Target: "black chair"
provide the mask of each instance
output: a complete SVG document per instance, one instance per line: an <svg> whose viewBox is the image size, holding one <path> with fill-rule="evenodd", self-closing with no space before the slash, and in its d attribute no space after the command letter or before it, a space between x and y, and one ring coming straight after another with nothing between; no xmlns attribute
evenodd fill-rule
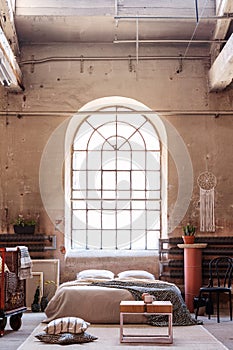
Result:
<svg viewBox="0 0 233 350"><path fill-rule="evenodd" d="M231 290L231 284L233 268L233 258L229 257L218 257L211 260L209 264L209 284L205 287L201 287L199 291L199 295L197 300L195 318L197 319L199 308L203 299L203 294L208 294L207 304L208 302L208 307L206 310L209 320L211 315L213 312L213 303L212 294L216 294L217 310L217 322L220 323L219 310L219 299L221 293L227 293L229 296L229 305L230 319L232 322L232 313Z"/></svg>

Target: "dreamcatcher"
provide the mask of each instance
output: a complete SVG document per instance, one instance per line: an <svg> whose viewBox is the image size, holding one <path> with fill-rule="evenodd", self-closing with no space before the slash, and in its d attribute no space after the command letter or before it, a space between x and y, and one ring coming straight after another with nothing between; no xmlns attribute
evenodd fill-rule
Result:
<svg viewBox="0 0 233 350"><path fill-rule="evenodd" d="M216 176L211 173L207 171L205 171L198 176L197 182L199 186L200 190L200 231L213 232L215 231L215 226L214 203L214 189L217 183Z"/></svg>

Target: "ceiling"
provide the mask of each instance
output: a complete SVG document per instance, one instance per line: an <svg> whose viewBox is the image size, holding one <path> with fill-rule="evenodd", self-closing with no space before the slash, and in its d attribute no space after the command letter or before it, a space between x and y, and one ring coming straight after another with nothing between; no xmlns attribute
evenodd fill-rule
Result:
<svg viewBox="0 0 233 350"><path fill-rule="evenodd" d="M124 0L103 0L81 1L69 0L65 1L45 0L35 0L32 2L24 0L16 0L16 7L15 24L20 43L33 42L39 43L64 41L65 42L93 42L97 43L108 42L112 43L115 39L122 40L130 39L135 40L137 36L137 20L138 22L138 35L139 39L181 39L190 40L194 34L193 39L212 39L216 23L215 14L215 0L199 0L200 4L196 10L195 4L195 0ZM197 24L197 15L199 21Z"/></svg>
<svg viewBox="0 0 233 350"><path fill-rule="evenodd" d="M217 59L223 49L227 52L226 65L227 82L219 88L225 88L233 78L233 52L233 7L233 0L227 0L93 0L15 0L14 29L2 25L9 42L18 44L18 53L23 45L60 43L93 44L103 47L104 43L113 45L116 52L118 46L134 45L136 49L141 48L159 49L160 56L169 55L169 49L179 48L176 52L178 56L197 56L201 53L210 58L212 63ZM9 1L14 2L14 0L0 0L0 5ZM227 43L229 48L224 49ZM217 64L222 66L223 62Z"/></svg>

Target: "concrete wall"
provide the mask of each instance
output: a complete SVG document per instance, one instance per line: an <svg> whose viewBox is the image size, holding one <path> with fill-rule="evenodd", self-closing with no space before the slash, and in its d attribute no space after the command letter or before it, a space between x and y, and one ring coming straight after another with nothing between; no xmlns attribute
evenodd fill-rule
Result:
<svg viewBox="0 0 233 350"><path fill-rule="evenodd" d="M1 232L12 232L11 219L21 211L40 215L38 231L47 234L56 233L58 239L57 250L44 256L60 258L63 264L64 256L61 250L64 243L64 235L49 218L43 205L40 192L39 179L40 164L43 151L53 132L65 121L86 103L95 99L108 96L123 96L140 101L159 114L174 127L186 146L190 155L193 169L194 182L192 198L186 215L172 234L181 235L181 225L190 220L199 227L199 190L196 181L199 174L208 168L217 178L215 203L216 207L216 232L210 235L232 235L233 223L233 199L232 195L233 179L232 174L233 166L232 157L233 105L233 91L230 87L224 92L208 94L208 60L184 60L181 71L179 71L180 63L176 60L149 60L133 62L132 71L128 61L105 60L101 61L86 60L85 57L134 54L135 47L117 49L109 45L98 49L92 45L82 46L53 44L45 45L23 46L21 54L22 69L25 89L22 93L12 93L3 88L0 89L1 108L0 127L0 170L1 174L0 207ZM169 157L168 202L168 212L170 216L175 205L179 186L176 165L172 157ZM32 56L36 59L47 57L66 56L66 61L50 59L46 62L32 65L27 62ZM54 212L58 224L64 217L64 213L55 207ZM84 56L84 62L68 60L68 56ZM157 54L160 52L147 48L145 54ZM55 203L57 193L53 193ZM168 147L176 147L172 143Z"/></svg>

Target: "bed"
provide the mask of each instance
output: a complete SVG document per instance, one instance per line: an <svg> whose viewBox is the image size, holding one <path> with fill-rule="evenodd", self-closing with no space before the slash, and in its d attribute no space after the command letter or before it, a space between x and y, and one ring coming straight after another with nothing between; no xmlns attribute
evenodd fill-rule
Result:
<svg viewBox="0 0 233 350"><path fill-rule="evenodd" d="M86 270L79 273L76 280L61 284L45 310L47 318L44 322L49 322L55 319L68 316L79 317L91 323L97 324L110 323L119 323L119 307L120 301L129 300L142 300L142 294L146 292L154 296L156 300L170 300L173 305L173 325L193 325L198 323L192 318L184 302L179 288L174 284L154 279L152 275L145 271L126 271L115 276L111 271L103 270L108 272L108 276L95 274L87 274L88 271L100 271L98 270ZM129 315L125 322L132 323L147 323L158 326L162 326L167 324L167 320L166 316L150 316L149 318L141 315L133 320Z"/></svg>

